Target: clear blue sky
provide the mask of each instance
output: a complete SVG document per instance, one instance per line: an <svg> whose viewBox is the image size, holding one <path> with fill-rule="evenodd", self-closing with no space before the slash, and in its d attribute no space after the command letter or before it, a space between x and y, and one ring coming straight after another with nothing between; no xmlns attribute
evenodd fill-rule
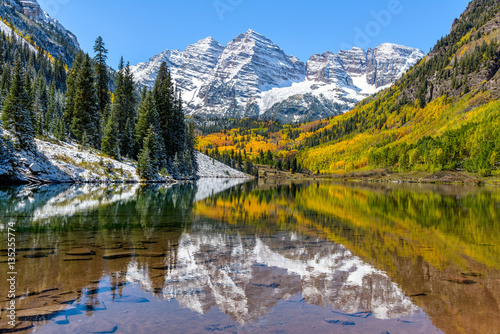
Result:
<svg viewBox="0 0 500 334"><path fill-rule="evenodd" d="M188 45L206 37L211 36L224 45L241 33L251 28L271 39L288 54L293 54L305 62L312 54L338 50L353 46L374 47L385 42L395 43L420 48L427 53L440 37L448 33L454 18L458 17L467 6L469 0L301 0L151 0L37 0L42 7L77 36L83 49L93 54L92 47L97 36L102 35L109 51L109 65L115 69L121 55L132 64L144 61L166 49L183 49Z"/></svg>

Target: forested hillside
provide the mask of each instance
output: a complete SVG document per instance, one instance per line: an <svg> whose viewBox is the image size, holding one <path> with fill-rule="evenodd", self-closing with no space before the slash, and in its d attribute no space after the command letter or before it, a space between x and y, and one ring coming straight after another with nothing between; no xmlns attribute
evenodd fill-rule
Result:
<svg viewBox="0 0 500 334"><path fill-rule="evenodd" d="M247 136L238 136L242 128L204 135L199 143L200 149L220 152L238 150L252 151L262 157L259 151L264 151L264 156L275 157L267 163L275 165L289 163L296 159L302 167L314 172L329 173L341 173L379 168L387 168L396 171L419 171L434 172L442 170L464 170L484 175L499 174L500 134L500 71L500 0L476 0L471 2L465 12L453 24L450 34L438 41L431 53L409 71L392 87L359 103L353 110L341 116L322 121L289 127L283 126L275 132L265 126Z"/></svg>
<svg viewBox="0 0 500 334"><path fill-rule="evenodd" d="M36 50L16 33L6 34L2 32L0 36L0 105L2 109L0 129L0 167L5 171L9 165L16 165L14 152L19 150L36 151L35 138L64 142L74 142L85 147L101 150L104 154L119 160L128 159L137 161L140 177L147 180L155 179L157 175L169 175L175 178L192 178L196 176L197 166L194 148L194 127L185 123L180 95L172 83L167 65L163 63L153 91L144 90L141 95L136 92L129 65L121 61L116 75L113 93L106 61L108 52L101 37L96 40L93 57L79 50L70 68L60 57L55 60L40 49ZM4 134L2 129L9 131Z"/></svg>

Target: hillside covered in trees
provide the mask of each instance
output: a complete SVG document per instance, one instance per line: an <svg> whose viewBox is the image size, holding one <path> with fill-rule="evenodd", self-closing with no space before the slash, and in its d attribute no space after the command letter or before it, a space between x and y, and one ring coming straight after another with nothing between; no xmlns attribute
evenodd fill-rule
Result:
<svg viewBox="0 0 500 334"><path fill-rule="evenodd" d="M195 178L198 170L194 147L194 126L185 122L180 95L172 83L168 67L163 63L153 90L137 91L129 66L121 60L112 86L106 61L108 52L101 37L96 39L93 58L79 50L70 68L61 56L56 60L40 47L36 51L28 40L20 36L13 30L11 34L0 33L0 86L1 128L7 131L0 136L0 162L3 166L16 165L14 152L19 151L36 151L35 138L53 141L76 143L83 147L99 150L105 155L118 160L137 161L139 176L145 180L155 180L160 175L181 178Z"/></svg>
<svg viewBox="0 0 500 334"><path fill-rule="evenodd" d="M465 11L453 24L450 34L439 40L429 55L411 69L392 87L359 103L353 110L343 115L316 122L289 126L262 122L253 127L243 122L233 124L233 128L226 126L219 128L206 126L198 144L199 149L224 160L244 152L254 161L278 167L289 166L296 160L299 167L313 172L342 174L348 172L384 168L399 172L410 171L422 171L432 173L443 170L463 170L484 175L500 175L500 71L500 0L473 0Z"/></svg>

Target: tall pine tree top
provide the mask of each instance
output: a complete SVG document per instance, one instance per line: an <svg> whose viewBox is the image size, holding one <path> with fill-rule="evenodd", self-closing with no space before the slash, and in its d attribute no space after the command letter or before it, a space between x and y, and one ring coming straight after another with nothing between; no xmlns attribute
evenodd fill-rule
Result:
<svg viewBox="0 0 500 334"><path fill-rule="evenodd" d="M110 102L109 85L109 79L106 62L107 58L108 51L105 47L105 45L101 36L100 36L95 40L94 51L96 54L94 58L94 65L96 77L96 83L98 102L98 108L100 115L104 115L106 108Z"/></svg>

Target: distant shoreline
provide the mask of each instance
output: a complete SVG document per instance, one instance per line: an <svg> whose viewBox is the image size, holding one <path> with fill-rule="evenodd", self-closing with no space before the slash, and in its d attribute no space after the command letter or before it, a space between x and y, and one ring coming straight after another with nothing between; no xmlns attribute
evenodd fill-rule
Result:
<svg viewBox="0 0 500 334"><path fill-rule="evenodd" d="M500 176L493 176L485 177L474 174L461 171L440 171L435 173L421 172L407 172L399 173L388 170L380 169L342 174L313 174L297 173L293 174L288 171L279 171L268 166L259 165L259 178L280 179L321 180L348 181L355 182L384 183L433 184L468 185L491 185L500 186Z"/></svg>

